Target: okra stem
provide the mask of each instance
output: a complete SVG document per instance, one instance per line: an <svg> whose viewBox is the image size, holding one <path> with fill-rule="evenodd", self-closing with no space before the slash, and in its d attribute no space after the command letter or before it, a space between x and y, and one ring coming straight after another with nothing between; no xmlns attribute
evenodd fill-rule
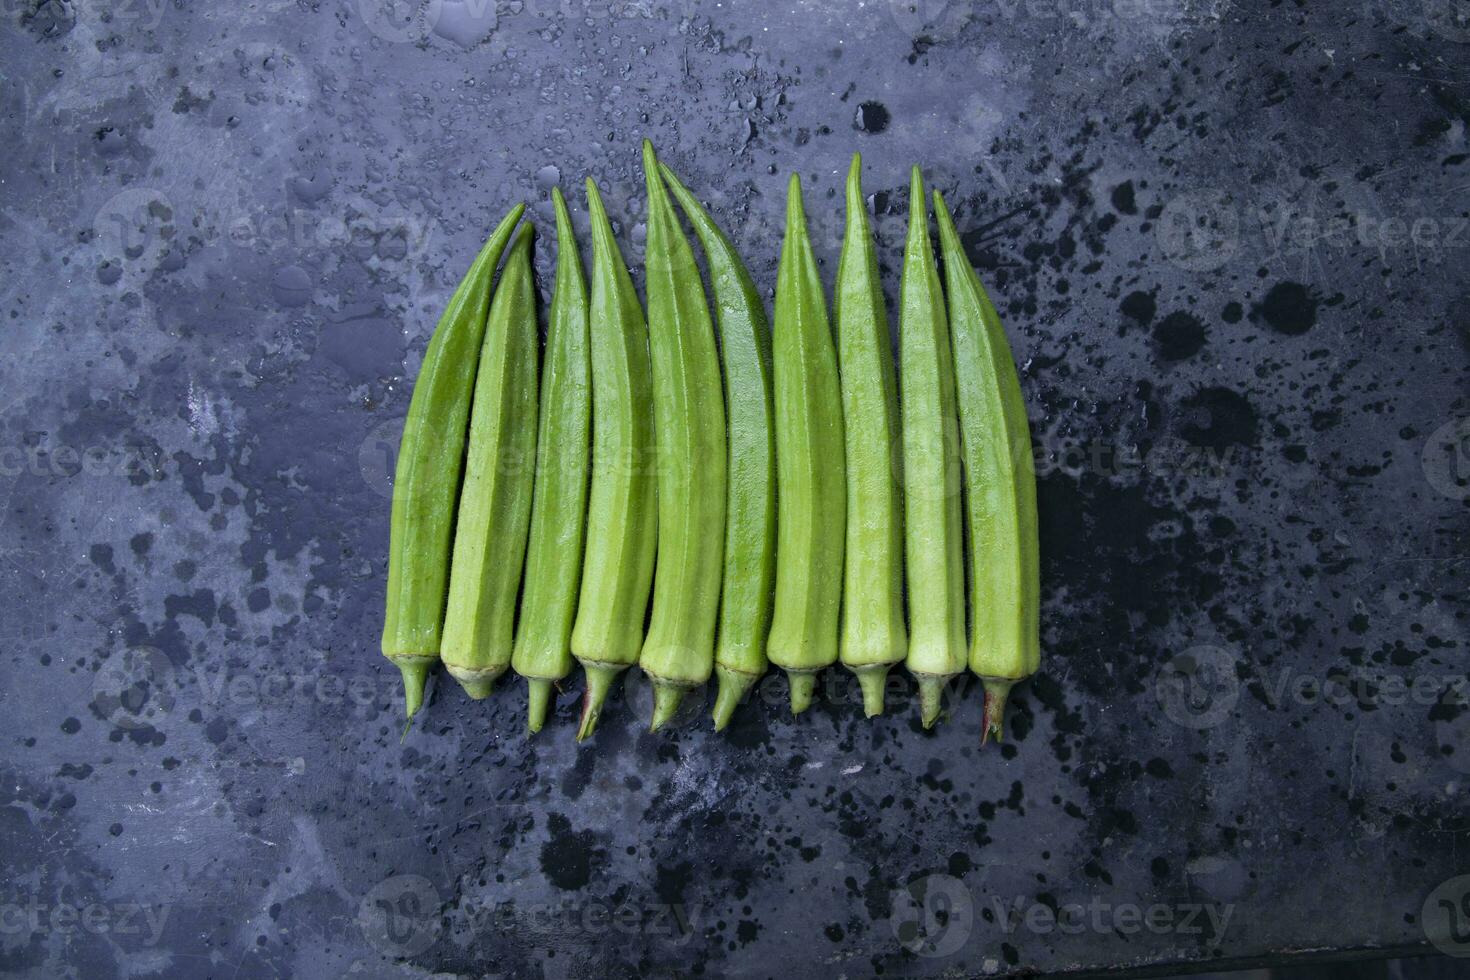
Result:
<svg viewBox="0 0 1470 980"><path fill-rule="evenodd" d="M847 511L840 661L856 674L862 689L866 716L882 714L885 682L890 667L905 660L907 647L903 603L904 545L899 469L902 465L895 376L887 316L871 229L861 186L861 157L855 153L846 185L847 223L833 300L841 375L847 482Z"/></svg>
<svg viewBox="0 0 1470 980"><path fill-rule="evenodd" d="M454 292L432 336L418 374L401 439L396 468L392 506L385 620L381 644L383 653L398 666L403 677L407 718L411 719L421 706L429 667L439 660L449 576L452 529L457 507L469 415L496 267L525 208L516 204L494 230Z"/></svg>
<svg viewBox="0 0 1470 980"><path fill-rule="evenodd" d="M930 728L939 716L944 683L965 669L966 660L959 440L950 339L942 290L929 236L927 207L920 172L916 166L911 175L909 228L901 286L900 365L905 491L905 555L910 624L907 666L919 683L923 725Z"/></svg>
<svg viewBox="0 0 1470 980"><path fill-rule="evenodd" d="M699 202L666 166L660 166L665 180L685 212L706 255L720 338L720 350L724 369L728 426L728 494L724 568L715 657L718 691L713 713L715 731L724 730L749 687L767 670L766 639L770 627L775 549L776 487L770 327L761 297L736 248Z"/></svg>
<svg viewBox="0 0 1470 980"><path fill-rule="evenodd" d="M651 142L643 141L643 161L649 209L645 272L658 470L658 540L651 623L638 662L654 684L655 709L651 727L655 732L671 719L685 691L706 683L713 666L715 625L720 593L725 526L727 450L722 386L712 323L699 270L663 184Z"/></svg>
<svg viewBox="0 0 1470 980"><path fill-rule="evenodd" d="M532 227L525 225L507 257L506 268L493 298L475 387L467 465L455 535L441 656L447 669L473 699L483 699L511 661L515 610L527 540L536 448L537 390L537 327L530 255Z"/></svg>
<svg viewBox="0 0 1470 980"><path fill-rule="evenodd" d="M934 200L944 257L964 462L966 499L970 529L972 633L968 667L982 679L986 693L983 740L1002 737L1006 699L1013 685L1038 670L1040 655L1039 622L1040 594L1039 551L1034 467L1026 410L1014 361L999 317L966 254L944 198L936 190Z"/></svg>
<svg viewBox="0 0 1470 980"><path fill-rule="evenodd" d="M587 181L593 245L593 263L589 313L593 410L593 456L581 587L571 645L586 674L586 690L577 739L582 741L593 733L607 694L616 675L638 659L654 563L657 523L651 371L645 317L594 181Z"/></svg>
<svg viewBox="0 0 1470 980"><path fill-rule="evenodd" d="M779 265L773 329L773 364L778 493L776 588L768 652L770 661L787 671L793 714L810 706L818 672L837 660L837 627L842 585L845 512L845 465L842 405L836 360L822 285L806 228L799 177L793 174L789 184L786 232Z"/></svg>
<svg viewBox="0 0 1470 980"><path fill-rule="evenodd" d="M528 682L528 730L534 734L542 728L553 685L571 671L570 639L582 567L591 431L591 382L588 343L588 299L579 250L567 206L559 188L552 189L557 228L558 256L542 374L535 485L522 597L512 665Z"/></svg>

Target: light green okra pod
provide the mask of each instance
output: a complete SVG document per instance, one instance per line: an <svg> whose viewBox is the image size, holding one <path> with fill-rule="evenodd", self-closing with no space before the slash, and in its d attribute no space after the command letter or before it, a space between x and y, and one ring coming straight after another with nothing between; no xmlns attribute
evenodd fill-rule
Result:
<svg viewBox="0 0 1470 980"><path fill-rule="evenodd" d="M474 700L487 696L496 678L507 669L512 657L514 616L526 544L534 477L537 407L537 326L530 256L532 229L528 223L519 233L493 298L475 386L466 471L456 526L441 656L446 668Z"/></svg>
<svg viewBox="0 0 1470 980"><path fill-rule="evenodd" d="M651 370L644 313L595 184L587 181L593 245L593 260L589 318L593 395L593 456L581 587L571 649L584 668L587 687L577 739L591 736L615 676L638 659L653 570L657 527Z"/></svg>
<svg viewBox="0 0 1470 980"><path fill-rule="evenodd" d="M1014 361L999 316L969 261L942 196L936 190L934 200L943 250L960 416L970 534L972 617L971 670L981 678L985 689L985 738L1002 738L1006 700L1012 685L1038 671L1040 655L1039 626L1040 590L1038 527L1034 468L1027 416Z"/></svg>
<svg viewBox="0 0 1470 980"><path fill-rule="evenodd" d="M840 661L855 673L862 689L866 715L881 715L888 668L904 661L907 647L903 603L904 554L898 409L890 336L872 232L861 187L861 157L855 153L846 185L847 222L833 301L841 379L847 479L847 509Z"/></svg>
<svg viewBox="0 0 1470 980"><path fill-rule="evenodd" d="M643 157L649 209L645 275L658 471L658 541L651 622L638 663L655 685L652 730L656 731L672 718L685 691L706 683L714 664L714 635L720 594L725 526L727 453L722 385L712 323L700 273L663 184L653 146L644 140Z"/></svg>
<svg viewBox="0 0 1470 980"><path fill-rule="evenodd" d="M706 255L718 327L725 380L728 427L728 494L724 568L715 657L718 691L713 714L715 730L724 730L748 688L767 670L766 642L770 626L775 553L776 487L770 328L761 297L734 245L695 198L667 167L661 165L662 174L683 208Z"/></svg>
<svg viewBox="0 0 1470 980"><path fill-rule="evenodd" d="M496 266L525 208L517 204L494 230L451 297L428 346L414 388L401 439L393 489L385 621L381 643L383 653L399 667L403 676L407 716L411 719L420 708L428 669L439 659L450 568L451 539L462 470L466 432Z"/></svg>
<svg viewBox="0 0 1470 980"><path fill-rule="evenodd" d="M534 493L522 596L512 666L528 683L528 728L534 734L543 724L553 684L571 671L570 638L581 575L590 460L591 382L588 343L588 297L577 241L560 188L552 189L557 228L558 256L540 387L540 413Z"/></svg>
<svg viewBox="0 0 1470 980"><path fill-rule="evenodd" d="M813 698L817 673L838 659L837 633L843 571L845 508L844 432L839 378L822 285L806 228L799 177L793 174L789 185L786 231L779 266L773 328L773 363L778 485L776 587L768 653L770 661L788 673L793 714L805 711Z"/></svg>
<svg viewBox="0 0 1470 980"><path fill-rule="evenodd" d="M910 624L906 665L919 682L923 725L930 728L939 715L944 684L966 668L964 592L959 441L951 349L943 294L930 240L926 200L918 167L911 176L909 228L901 286L900 371L905 491L905 561Z"/></svg>

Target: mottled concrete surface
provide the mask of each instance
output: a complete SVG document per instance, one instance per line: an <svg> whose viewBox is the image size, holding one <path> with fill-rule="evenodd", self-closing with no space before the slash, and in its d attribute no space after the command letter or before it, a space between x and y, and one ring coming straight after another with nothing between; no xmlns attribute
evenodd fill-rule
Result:
<svg viewBox="0 0 1470 980"><path fill-rule="evenodd" d="M413 7L358 0L265 0L243 4L110 0L6 0L0 28L0 464L0 970L26 976L928 976L1200 964L1305 951L1470 950L1467 678L1470 463L1469 19L1451 0L975 0L724 0L435 0ZM787 172L802 172L823 270L834 272L847 156L863 151L892 296L912 161L947 195L1011 329L1039 451L1044 599L1044 672L1015 697L1012 740L981 751L975 686L955 690L949 722L926 734L905 688L886 719L864 721L847 678L833 675L816 710L792 721L777 677L719 738L698 711L669 736L646 735L647 691L634 676L590 745L573 744L574 679L541 737L524 739L518 685L478 705L444 682L402 743L397 674L379 654L392 454L429 328L486 231L516 199L549 229L548 187L567 187L584 228L582 177L601 181L635 267L643 235L636 140L647 134L733 230L761 284L772 286Z"/></svg>

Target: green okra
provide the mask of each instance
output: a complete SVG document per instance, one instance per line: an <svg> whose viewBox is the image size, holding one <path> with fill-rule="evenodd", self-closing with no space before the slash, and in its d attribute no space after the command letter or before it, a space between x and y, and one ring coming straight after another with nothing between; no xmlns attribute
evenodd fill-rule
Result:
<svg viewBox="0 0 1470 980"><path fill-rule="evenodd" d="M512 665L528 682L528 729L534 733L542 728L553 684L571 671L570 638L581 575L590 460L591 406L587 289L574 230L560 188L552 189L557 228L558 256L541 379L535 481L523 587Z"/></svg>
<svg viewBox="0 0 1470 980"><path fill-rule="evenodd" d="M399 667L403 676L407 716L411 719L421 705L428 669L439 659L449 576L452 532L462 469L466 432L496 266L525 208L517 204L494 230L451 297L428 346L414 388L397 459L392 505L385 620L381 644L383 653Z"/></svg>
<svg viewBox="0 0 1470 980"><path fill-rule="evenodd" d="M969 668L982 679L985 690L984 738L1002 738L1006 700L1012 685L1038 671L1040 654L1039 629L1040 588L1038 530L1034 468L1027 416L1014 361L999 316L967 257L944 199L936 190L933 198L943 251L960 420L970 534L972 627Z"/></svg>
<svg viewBox="0 0 1470 980"><path fill-rule="evenodd" d="M786 232L780 259L773 321L773 364L778 486L776 588L768 651L770 661L788 672L793 713L804 711L811 703L818 672L838 660L838 618L842 587L845 513L845 458L841 392L822 284L807 232L798 175L793 175L789 183Z"/></svg>
<svg viewBox="0 0 1470 980"><path fill-rule="evenodd" d="M907 646L903 602L904 554L898 411L889 329L873 238L861 185L861 157L855 153L846 185L847 222L833 301L841 379L847 484L847 509L840 659L858 677L868 717L882 714L886 677L891 666L905 660Z"/></svg>
<svg viewBox="0 0 1470 980"><path fill-rule="evenodd" d="M685 691L706 683L713 667L715 626L720 594L725 526L727 453L722 384L712 324L700 272L665 189L651 142L643 141L643 161L649 209L645 262L645 279L658 475L658 540L651 621L638 663L654 684L653 731L671 720Z"/></svg>
<svg viewBox="0 0 1470 980"><path fill-rule="evenodd" d="M638 660L653 570L657 525L651 371L644 313L595 184L587 180L593 247L589 316L593 409L593 454L582 577L571 646L586 675L586 692L577 738L582 741L593 733L604 701L617 674Z"/></svg>
<svg viewBox="0 0 1470 980"><path fill-rule="evenodd" d="M766 643L770 625L775 552L776 486L770 327L761 297L736 248L699 202L665 165L660 171L685 212L705 253L720 336L720 350L724 369L728 426L728 488L724 567L715 656L718 691L713 714L715 730L723 730L746 691L767 669Z"/></svg>
<svg viewBox="0 0 1470 980"><path fill-rule="evenodd" d="M532 228L528 222L517 237L492 300L474 393L467 462L456 527L441 653L446 668L473 699L484 698L511 661L516 602L525 552L533 487L537 408L537 325L530 255Z"/></svg>
<svg viewBox="0 0 1470 980"><path fill-rule="evenodd" d="M929 236L927 205L918 167L911 174L909 227L902 275L900 329L900 389L902 414L905 517L905 564L910 623L906 665L919 684L923 725L930 728L939 715L944 684L966 668L960 453L952 354L944 298Z"/></svg>

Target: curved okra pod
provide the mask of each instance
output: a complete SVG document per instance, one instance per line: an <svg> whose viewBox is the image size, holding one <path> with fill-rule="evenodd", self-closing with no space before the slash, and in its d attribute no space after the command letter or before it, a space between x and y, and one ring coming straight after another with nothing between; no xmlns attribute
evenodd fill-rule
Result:
<svg viewBox="0 0 1470 980"><path fill-rule="evenodd" d="M904 552L901 491L899 485L899 430L895 380L888 324L871 228L861 187L861 157L855 153L846 185L847 222L833 300L841 378L847 478L847 509L840 661L857 675L863 694L866 716L882 714L885 683L890 666L904 661L907 647L903 603Z"/></svg>
<svg viewBox="0 0 1470 980"><path fill-rule="evenodd" d="M963 449L972 569L973 634L968 667L983 680L985 691L985 738L1002 738L1005 703L1011 686L1039 669L1039 551L1034 467L1026 411L1016 370L1000 319L966 254L942 196L936 190L934 200L944 258Z"/></svg>
<svg viewBox="0 0 1470 980"><path fill-rule="evenodd" d="M952 357L942 289L929 237L927 208L919 169L912 168L909 227L902 277L900 331L900 383L904 455L906 568L910 621L907 667L919 682L923 725L927 728L939 717L943 684L966 668L964 592L959 444Z"/></svg>
<svg viewBox="0 0 1470 980"><path fill-rule="evenodd" d="M439 659L450 565L451 538L462 469L466 430L496 267L525 207L517 204L494 230L451 297L428 346L414 388L397 459L392 506L385 620L381 643L383 654L401 668L408 719L419 710L428 669Z"/></svg>
<svg viewBox="0 0 1470 980"><path fill-rule="evenodd" d="M733 244L694 196L665 165L660 171L685 212L706 255L720 335L729 429L728 490L724 568L715 657L718 691L713 714L715 730L723 730L746 691L767 669L766 643L770 623L774 566L776 511L770 328L760 294Z"/></svg>
<svg viewBox="0 0 1470 980"><path fill-rule="evenodd" d="M528 728L533 734L542 728L553 683L565 677L571 670L570 638L581 574L586 513L591 423L591 383L588 347L588 298L578 245L560 188L553 189L558 248L554 294L551 301L544 363L542 367L535 484L523 588L512 665L528 681Z"/></svg>
<svg viewBox="0 0 1470 980"><path fill-rule="evenodd" d="M722 384L711 319L698 266L668 198L651 142L643 141L643 158L649 210L645 273L658 471L658 541L651 622L638 663L654 684L654 714L651 727L655 732L672 718L685 691L706 683L713 667L715 626L720 594L725 526L727 449Z"/></svg>
<svg viewBox="0 0 1470 980"><path fill-rule="evenodd" d="M593 260L589 315L593 409L593 457L581 586L571 646L586 675L586 692L577 739L592 735L608 692L618 673L638 660L654 562L657 523L651 376L645 317L595 184L587 180L593 244Z"/></svg>
<svg viewBox="0 0 1470 980"><path fill-rule="evenodd" d="M467 464L456 527L441 655L446 668L474 700L484 698L511 661L515 610L525 550L533 485L537 410L537 326L530 256L532 229L527 223L513 245L491 305L474 393Z"/></svg>
<svg viewBox="0 0 1470 980"><path fill-rule="evenodd" d="M845 465L842 405L836 361L821 282L806 230L799 178L793 174L789 187L786 231L780 261L774 314L773 355L778 487L776 589L768 652L770 661L788 672L793 714L809 708L818 672L837 660L837 626L842 584L845 512Z"/></svg>

